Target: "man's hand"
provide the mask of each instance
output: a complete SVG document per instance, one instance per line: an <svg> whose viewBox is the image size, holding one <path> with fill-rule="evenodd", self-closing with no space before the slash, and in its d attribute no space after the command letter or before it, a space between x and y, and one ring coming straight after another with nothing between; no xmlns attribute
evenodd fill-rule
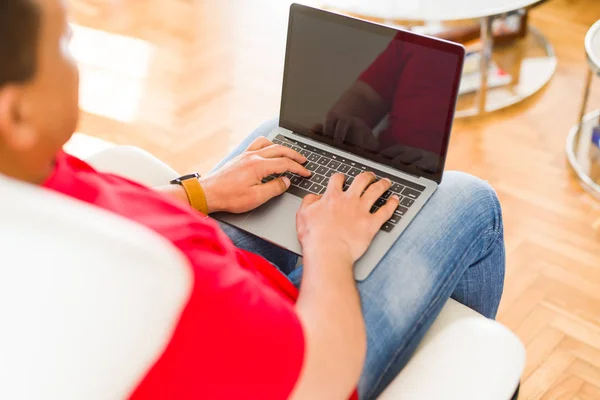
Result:
<svg viewBox="0 0 600 400"><path fill-rule="evenodd" d="M206 195L209 213L224 211L234 213L242 213L255 209L269 200L284 193L290 185L290 180L284 176L263 184L262 179L274 173L283 173L288 171L308 178L312 174L301 165L307 161L305 157L290 148L274 144L264 137L259 137L250 145L246 151L233 159L217 171L201 180L201 184Z"/></svg>
<svg viewBox="0 0 600 400"><path fill-rule="evenodd" d="M391 217L399 202L398 196L393 195L386 204L374 213L369 211L379 197L391 186L391 181L383 179L375 183L375 174L368 172L359 175L345 193L343 190L344 178L343 174L336 174L331 177L327 190L323 196L309 195L305 197L302 205L297 215L297 227L299 240L305 250L312 252L319 247L328 252L334 252L336 256L352 263L356 262L365 252L383 224Z"/></svg>

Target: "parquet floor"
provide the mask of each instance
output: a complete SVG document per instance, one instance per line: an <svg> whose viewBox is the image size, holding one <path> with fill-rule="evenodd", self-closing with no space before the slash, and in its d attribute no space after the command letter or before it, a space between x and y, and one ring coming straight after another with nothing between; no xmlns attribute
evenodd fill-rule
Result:
<svg viewBox="0 0 600 400"><path fill-rule="evenodd" d="M589 26L600 17L600 0L550 0L532 13L532 22L551 40L559 58L557 74L542 92L522 104L487 117L456 122L451 143L449 168L464 170L489 180L498 192L504 211L508 265L505 293L498 319L518 334L527 347L528 357L520 399L600 399L600 231L593 226L600 217L600 205L582 191L570 173L563 153L566 134L577 118L586 67L582 41ZM207 171L256 125L278 112L286 29L288 0L70 0L73 19L78 26L73 46L82 71L82 116L79 131L118 143L136 145L149 150L181 171ZM600 78L595 83L591 104L600 107Z"/></svg>

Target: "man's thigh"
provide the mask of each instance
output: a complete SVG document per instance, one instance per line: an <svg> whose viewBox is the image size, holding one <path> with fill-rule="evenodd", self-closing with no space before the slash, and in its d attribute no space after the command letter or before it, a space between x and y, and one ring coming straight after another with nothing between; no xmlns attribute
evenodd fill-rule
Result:
<svg viewBox="0 0 600 400"><path fill-rule="evenodd" d="M363 399L373 399L398 373L404 366L469 267L483 258L494 265L489 267L503 272L492 276L503 276L494 283L502 287L504 266L504 253L500 210L494 192L486 183L465 174L453 172L446 174L442 185L368 278L358 284L368 336L368 354L359 389Z"/></svg>

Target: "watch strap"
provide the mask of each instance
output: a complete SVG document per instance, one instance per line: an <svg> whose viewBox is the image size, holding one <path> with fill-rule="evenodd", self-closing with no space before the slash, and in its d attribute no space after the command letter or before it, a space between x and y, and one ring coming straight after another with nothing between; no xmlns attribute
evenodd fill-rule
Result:
<svg viewBox="0 0 600 400"><path fill-rule="evenodd" d="M192 207L208 216L208 207L205 193L197 177L191 177L193 178L184 179L179 182L183 187L186 193L189 202Z"/></svg>

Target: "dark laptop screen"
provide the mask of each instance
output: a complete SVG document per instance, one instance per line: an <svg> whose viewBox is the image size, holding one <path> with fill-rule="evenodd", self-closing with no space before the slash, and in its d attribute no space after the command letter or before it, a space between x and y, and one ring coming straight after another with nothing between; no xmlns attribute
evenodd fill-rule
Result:
<svg viewBox="0 0 600 400"><path fill-rule="evenodd" d="M297 133L404 171L440 182L442 175L465 50L460 46L298 5L293 5L290 18L280 118L280 125Z"/></svg>

